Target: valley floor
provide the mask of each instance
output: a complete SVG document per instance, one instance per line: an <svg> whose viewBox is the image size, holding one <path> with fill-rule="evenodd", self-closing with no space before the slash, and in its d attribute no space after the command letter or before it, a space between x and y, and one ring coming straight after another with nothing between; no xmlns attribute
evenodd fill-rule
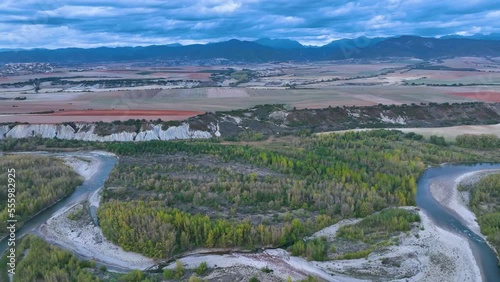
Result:
<svg viewBox="0 0 500 282"><path fill-rule="evenodd" d="M338 260L319 262L291 256L288 252L282 249L269 249L259 253L232 252L224 254L207 254L193 252L180 259L187 268L194 268L204 261L213 270L205 279L248 279L254 276L266 281L280 281L289 277L294 280L303 279L310 275L329 281L359 281L368 280L417 281L481 281L481 274L468 243L465 238L438 227L425 212L415 207L403 207L418 212L421 218L420 226L398 236L396 244L376 250L365 259ZM99 227L95 226L89 214L85 214L77 220L68 218L79 210L89 210L87 201L64 208L36 231L38 235L49 242L70 250L82 258L93 259L100 263L107 265L109 270L122 271L136 269L148 269L159 262L135 253L125 251L104 238ZM466 178L477 177L481 174L465 174L440 180L431 184L431 192L436 199L463 217L474 232L479 230L474 216L461 199L457 190L457 183ZM65 160L79 173L86 178L92 177L99 167L98 160L90 158L84 161L75 157L70 157ZM358 220L344 220L315 233L312 237L324 236L332 240L340 225L353 224ZM99 194L94 194L91 198L90 204L96 206ZM272 273L261 272L262 267L272 269ZM166 267L173 269L175 262Z"/></svg>

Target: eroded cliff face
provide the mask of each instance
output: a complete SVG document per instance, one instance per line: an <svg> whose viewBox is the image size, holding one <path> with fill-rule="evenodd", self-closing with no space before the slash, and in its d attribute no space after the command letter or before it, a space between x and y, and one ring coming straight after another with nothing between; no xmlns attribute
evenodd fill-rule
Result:
<svg viewBox="0 0 500 282"><path fill-rule="evenodd" d="M122 142L158 140L201 139L221 136L226 137L236 136L246 133L259 133L267 136L292 134L306 130L310 132L319 132L351 129L356 128L371 128L438 127L462 125L500 124L500 103L486 103L470 102L460 104L454 103L411 105L381 105L362 107L351 106L320 109L310 109L292 110L286 109L284 105L267 105L257 106L249 109L224 112L206 113L181 122L156 123L136 120L108 123L96 123L30 124L0 125L0 140L6 137L17 138L24 138L38 136L45 138L55 138L69 140L98 141L105 142L117 141Z"/></svg>
<svg viewBox="0 0 500 282"><path fill-rule="evenodd" d="M151 125L146 129L135 132L130 132L124 131L102 136L96 133L96 125L92 124L57 125L58 124L20 124L14 125L10 130L8 125L0 126L0 140L6 137L15 138L25 138L38 136L44 138L53 138L69 140L97 141L104 142L125 142L138 141L161 140L191 139L210 138L214 136L220 136L218 129L218 125L210 124L207 131L191 129L188 123L182 123L182 125L169 127L163 130L161 125Z"/></svg>
<svg viewBox="0 0 500 282"><path fill-rule="evenodd" d="M0 125L0 140L4 138L5 138L5 134L9 131L9 126L7 125Z"/></svg>

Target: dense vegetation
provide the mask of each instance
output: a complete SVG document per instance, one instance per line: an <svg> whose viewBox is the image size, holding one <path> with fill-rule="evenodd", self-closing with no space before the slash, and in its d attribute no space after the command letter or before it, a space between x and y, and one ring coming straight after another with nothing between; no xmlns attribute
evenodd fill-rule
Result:
<svg viewBox="0 0 500 282"><path fill-rule="evenodd" d="M392 209L387 209L375 214L369 215L358 223L352 225L348 225L340 227L337 233L337 237L353 241L359 240L368 243L372 243L384 239L388 239L393 232L409 231L412 227L412 223L421 221L418 214L402 209L398 209L390 208Z"/></svg>
<svg viewBox="0 0 500 282"><path fill-rule="evenodd" d="M14 281L19 282L30 282L34 281L53 282L96 282L100 281L119 282L158 282L163 281L160 273L144 273L138 270L134 270L123 274L110 272L103 266L97 266L95 261L81 260L71 253L56 246L52 245L33 235L26 235L16 247L16 259L17 263L14 276ZM8 268L7 261L7 253L0 260L0 282L5 282L9 281L7 273ZM206 265L201 264L194 272L204 274L207 270Z"/></svg>
<svg viewBox="0 0 500 282"><path fill-rule="evenodd" d="M465 134L464 135L460 135L456 137L456 145L462 147L466 148L481 149L500 149L500 138L493 134L483 134L479 135Z"/></svg>
<svg viewBox="0 0 500 282"><path fill-rule="evenodd" d="M321 228L346 217L363 217L391 206L415 205L416 180L428 164L465 161L481 161L489 159L451 146L439 146L422 139L420 135L391 131L369 131L296 138L283 143L256 146L242 145L225 145L214 142L166 142L112 143L106 145L107 149L123 156L107 182L104 202L99 211L99 217L104 234L114 242L131 250L155 257L165 257L197 247L233 247L288 246Z"/></svg>
<svg viewBox="0 0 500 282"><path fill-rule="evenodd" d="M469 204L472 210L476 214L482 234L486 235L488 240L494 247L499 254L500 252L500 174L493 174L484 177L478 182L472 185L472 187L459 187L462 189L470 189L471 195Z"/></svg>
<svg viewBox="0 0 500 282"><path fill-rule="evenodd" d="M341 226L338 230L334 239L328 239L325 237L321 237L308 240L297 240L289 249L294 256L303 256L311 260L320 261L331 259L353 259L366 257L379 246L383 247L393 243L388 240L402 232L411 230L414 222L420 221L418 213L402 209L390 208L368 216L357 223L348 225Z"/></svg>
<svg viewBox="0 0 500 282"><path fill-rule="evenodd" d="M15 168L15 185L16 191L15 200L15 217L18 221L18 228L26 220L65 196L71 193L76 187L82 183L82 180L71 168L64 164L62 160L50 157L29 155L9 155L5 156L0 156L0 166L3 172L0 175L0 183L6 186L8 182L8 178L7 169ZM0 229L0 236L5 235L8 216L7 199L7 187L0 189Z"/></svg>
<svg viewBox="0 0 500 282"><path fill-rule="evenodd" d="M28 235L23 238L20 244L16 246L16 256L17 264L14 277L16 282L31 282L35 281L56 282L72 281L87 282L101 281L88 270L96 268L95 262L89 261L81 261L69 252L51 245L32 235ZM8 278L3 274L7 273L5 260L6 256L4 254L0 268L2 272L1 280L7 282Z"/></svg>
<svg viewBox="0 0 500 282"><path fill-rule="evenodd" d="M316 238L311 240L306 241L302 240L297 240L289 249L294 256L301 256L305 257L310 260L319 261L323 261L327 259L328 254L327 254L329 246L327 241L323 238Z"/></svg>
<svg viewBox="0 0 500 282"><path fill-rule="evenodd" d="M53 150L68 149L74 148L80 150L104 149L106 144L97 142L90 142L78 140L72 140L52 139L42 138L38 136L37 137L25 138L21 139L7 138L0 140L0 151L36 151L41 149L49 151Z"/></svg>

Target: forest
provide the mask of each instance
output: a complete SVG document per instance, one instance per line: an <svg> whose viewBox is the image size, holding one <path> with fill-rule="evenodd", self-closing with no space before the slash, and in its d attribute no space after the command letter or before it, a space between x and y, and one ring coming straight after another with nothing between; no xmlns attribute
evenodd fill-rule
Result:
<svg viewBox="0 0 500 282"><path fill-rule="evenodd" d="M471 194L469 205L471 209L476 215L482 234L486 235L487 239L493 246L496 250L498 255L500 252L500 173L487 175L474 184L460 187L461 190L469 190Z"/></svg>
<svg viewBox="0 0 500 282"><path fill-rule="evenodd" d="M17 246L16 253L17 264L14 276L16 282L31 282L35 281L54 282L68 282L72 281L85 282L96 282L101 281L88 270L97 268L95 262L89 261L81 261L69 252L49 244L34 235L28 235L22 238L21 243ZM0 281L8 282L7 271L6 255L4 255L1 261L0 268L1 274Z"/></svg>
<svg viewBox="0 0 500 282"><path fill-rule="evenodd" d="M492 161L494 157L451 146L437 145L416 134L407 134L397 131L376 130L364 132L353 132L305 137L272 143L256 142L252 144L222 143L215 141L197 141L118 143L105 144L107 149L122 156L105 185L104 200L98 213L100 223L106 237L125 248L148 256L167 258L179 253L200 247L235 247L249 249L267 246L287 247L320 229L344 218L363 217L390 207L415 205L416 180L428 165L446 162L477 161Z"/></svg>
<svg viewBox="0 0 500 282"><path fill-rule="evenodd" d="M15 169L15 209L14 213L18 228L28 219L36 214L72 192L83 181L79 175L61 160L53 157L29 155L6 155L0 157L0 166L2 169L0 176L0 183L4 184L9 183L7 169ZM7 195L8 189L0 189L0 222L0 238L5 235L8 216Z"/></svg>
<svg viewBox="0 0 500 282"><path fill-rule="evenodd" d="M478 135L468 134L464 134L456 137L456 145L462 147L466 148L481 149L500 149L500 138L493 134L484 134Z"/></svg>

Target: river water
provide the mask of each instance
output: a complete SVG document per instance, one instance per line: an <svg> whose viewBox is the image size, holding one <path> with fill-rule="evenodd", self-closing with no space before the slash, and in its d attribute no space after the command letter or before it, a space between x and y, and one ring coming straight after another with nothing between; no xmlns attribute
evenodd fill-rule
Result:
<svg viewBox="0 0 500 282"><path fill-rule="evenodd" d="M117 161L115 156L91 152L87 153L82 152L77 154L71 153L34 153L37 154L52 156L66 156L75 155L85 157L86 155L98 158L101 163L95 175L76 188L74 192L67 197L63 199L41 212L31 219L26 222L23 226L16 231L16 240L18 244L23 236L33 231L50 218L62 208L81 201L87 198L104 185L105 180L107 179L112 169L115 165ZM3 254L7 249L8 238L6 237L0 241L0 254ZM22 175L18 174L17 177L17 181L22 181Z"/></svg>
<svg viewBox="0 0 500 282"><path fill-rule="evenodd" d="M489 169L500 169L500 164L476 164L472 165L444 165L427 169L418 181L417 198L417 206L426 212L438 226L459 234L467 238L482 275L483 281L500 281L500 269L498 266L498 260L496 254L482 238L468 228L459 215L447 208L443 206L431 195L430 188L430 184L434 181L441 179L457 177L465 173Z"/></svg>
<svg viewBox="0 0 500 282"><path fill-rule="evenodd" d="M417 200L417 205L423 210L435 221L438 226L465 236L470 243L473 253L481 271L483 277L483 281L500 281L500 269L498 266L498 260L495 253L486 243L482 238L470 230L457 214L443 206L432 197L429 187L431 182L440 178L447 178L459 176L465 173L489 169L500 169L500 164L476 164L474 165L445 165L427 169L418 181ZM91 152L75 154L81 156L90 155L99 159L101 164L97 172L92 178L85 181L82 185L77 187L73 193L37 215L25 223L16 233L16 239L18 240L23 236L33 231L46 221L62 208L68 206L86 199L96 191L101 188L117 161L116 157L109 155L98 154ZM3 238L0 242L0 254L3 254L7 249L7 238ZM59 156L69 155L72 153L43 153L44 155ZM22 177L20 174L18 178L20 182Z"/></svg>

